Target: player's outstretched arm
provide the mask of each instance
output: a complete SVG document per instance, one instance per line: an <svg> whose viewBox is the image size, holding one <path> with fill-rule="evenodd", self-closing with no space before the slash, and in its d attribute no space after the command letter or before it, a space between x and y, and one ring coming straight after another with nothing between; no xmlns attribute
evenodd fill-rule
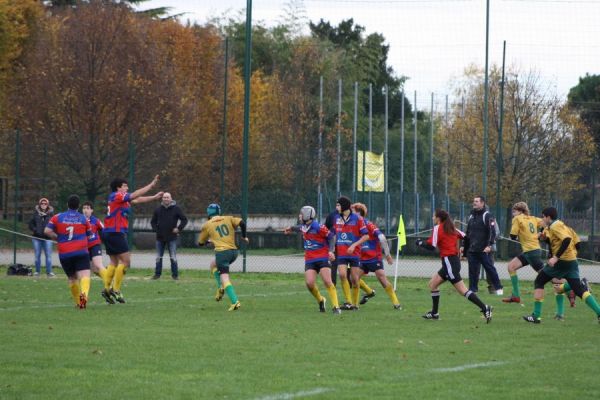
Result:
<svg viewBox="0 0 600 400"><path fill-rule="evenodd" d="M161 191L152 196L142 196L135 199L130 202L133 204L139 204L161 199L164 193L164 192Z"/></svg>
<svg viewBox="0 0 600 400"><path fill-rule="evenodd" d="M141 198L139 197L143 196L151 190L158 183L159 179L159 175L156 175L152 181L147 185L137 190L130 194L130 198L131 200Z"/></svg>

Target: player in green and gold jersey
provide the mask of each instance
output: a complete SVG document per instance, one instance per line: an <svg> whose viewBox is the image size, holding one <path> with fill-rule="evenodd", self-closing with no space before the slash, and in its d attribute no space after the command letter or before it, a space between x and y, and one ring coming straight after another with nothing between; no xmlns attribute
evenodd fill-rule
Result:
<svg viewBox="0 0 600 400"><path fill-rule="evenodd" d="M222 210L218 204L210 204L207 208L207 212L209 220L202 226L199 238L199 245L205 245L209 240L214 244L215 252L215 260L211 262L211 273L215 277L217 284L217 292L215 298L219 302L226 292L231 302L229 311L233 311L239 309L241 305L239 301L229 277L229 267L236 259L238 255L238 250L235 241L235 229L239 226L242 234L242 238L247 244L249 241L246 235L246 224L241 218L220 215Z"/></svg>
<svg viewBox="0 0 600 400"><path fill-rule="evenodd" d="M600 323L600 306L594 297L582 284L579 277L579 270L577 259L576 239L571 229L561 221L556 218L558 214L556 208L552 207L547 207L542 212L542 216L543 222L546 227L545 234L550 246L550 257L547 263L539 273L534 283L534 310L532 314L523 317L524 320L531 323L540 323L542 307L544 296L544 288L545 284L555 278L566 278L568 285L561 285L561 291L572 289L596 314Z"/></svg>

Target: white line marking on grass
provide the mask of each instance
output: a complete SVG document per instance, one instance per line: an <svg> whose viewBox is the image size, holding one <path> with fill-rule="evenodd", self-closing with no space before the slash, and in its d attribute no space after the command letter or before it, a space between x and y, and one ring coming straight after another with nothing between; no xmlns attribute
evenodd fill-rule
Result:
<svg viewBox="0 0 600 400"><path fill-rule="evenodd" d="M292 393L283 393L256 398L255 400L281 400L292 399L311 396L333 391L335 389L327 388L315 388L315 389L303 391Z"/></svg>
<svg viewBox="0 0 600 400"><path fill-rule="evenodd" d="M465 370L483 367L491 367L503 365L507 364L507 362L501 361L492 361L488 362L471 364L447 368L437 368L430 370L433 372L438 372L442 373L449 372L460 372Z"/></svg>

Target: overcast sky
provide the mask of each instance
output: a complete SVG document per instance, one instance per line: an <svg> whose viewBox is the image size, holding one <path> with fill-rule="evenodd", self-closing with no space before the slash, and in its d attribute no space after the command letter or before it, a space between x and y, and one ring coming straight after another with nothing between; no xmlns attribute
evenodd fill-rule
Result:
<svg viewBox="0 0 600 400"><path fill-rule="evenodd" d="M308 20L317 21L322 18L336 24L344 19L354 18L355 22L365 27L367 33L376 32L383 34L390 46L389 62L397 74L409 77L406 86L407 96L413 99L413 91L418 91L418 108L429 108L431 92L435 93L437 111L443 106L445 94L451 94L450 84L453 78L459 76L467 65L475 63L483 67L485 60L485 0L303 0ZM600 74L600 0L490 0L490 63L502 64L502 41L507 40L507 65L519 67L523 70L535 69L546 83L562 96L566 96L570 88L578 83L578 78L586 73ZM235 15L246 7L246 0L152 0L143 4L141 8L164 6L172 7L172 13L188 13L182 18L204 23L214 16ZM286 0L253 0L253 21L261 21L271 26L281 19Z"/></svg>

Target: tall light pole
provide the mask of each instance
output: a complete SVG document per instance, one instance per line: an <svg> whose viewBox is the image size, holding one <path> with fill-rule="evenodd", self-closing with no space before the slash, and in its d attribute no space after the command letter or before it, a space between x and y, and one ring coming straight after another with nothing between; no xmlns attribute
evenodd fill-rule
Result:
<svg viewBox="0 0 600 400"><path fill-rule="evenodd" d="M250 94L251 64L252 32L252 0L247 0L246 15L245 59L244 70L244 78L245 82L244 93L244 117L243 140L243 146L242 150L243 154L242 167L242 219L247 223L248 211L248 159L249 137ZM246 250L243 246L243 272L246 272Z"/></svg>
<svg viewBox="0 0 600 400"><path fill-rule="evenodd" d="M486 36L485 59L485 71L484 94L484 130L483 145L482 188L482 194L485 198L487 191L487 175L488 145L489 127L488 108L489 86L488 66L489 58L489 9L490 1L486 0Z"/></svg>

